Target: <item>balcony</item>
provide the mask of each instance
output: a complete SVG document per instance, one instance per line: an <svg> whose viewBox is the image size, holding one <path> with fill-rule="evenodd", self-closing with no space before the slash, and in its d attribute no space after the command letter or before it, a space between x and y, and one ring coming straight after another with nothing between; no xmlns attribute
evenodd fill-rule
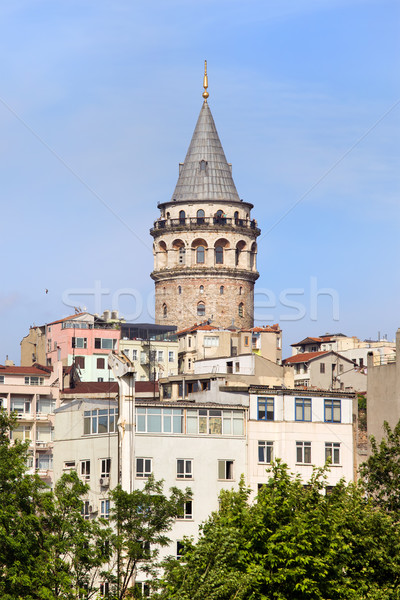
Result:
<svg viewBox="0 0 400 600"><path fill-rule="evenodd" d="M259 228L258 228L255 220L248 220L236 218L220 217L186 217L188 218L166 219L162 219L155 221L150 233L155 236L167 230L196 230L222 228L231 229L233 228L238 229L253 230L258 236L261 232Z"/></svg>

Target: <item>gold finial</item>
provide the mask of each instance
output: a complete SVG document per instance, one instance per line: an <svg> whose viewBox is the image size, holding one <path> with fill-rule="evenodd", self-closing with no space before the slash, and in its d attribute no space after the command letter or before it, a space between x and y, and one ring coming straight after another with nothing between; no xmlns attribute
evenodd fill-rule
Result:
<svg viewBox="0 0 400 600"><path fill-rule="evenodd" d="M205 59L205 68L203 86L205 91L204 91L202 95L205 101L206 103L209 96L209 94L207 91L208 86L207 67L207 62Z"/></svg>

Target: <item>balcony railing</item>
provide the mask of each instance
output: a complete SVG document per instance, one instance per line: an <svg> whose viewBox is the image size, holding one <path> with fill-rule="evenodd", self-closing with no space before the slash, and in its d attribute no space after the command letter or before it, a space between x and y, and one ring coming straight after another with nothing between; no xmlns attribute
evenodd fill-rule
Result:
<svg viewBox="0 0 400 600"><path fill-rule="evenodd" d="M185 217L187 218L167 219L160 219L154 222L154 226L152 230L175 229L181 228L184 229L212 228L217 227L226 227L233 228L231 227L245 228L259 231L258 230L256 221L244 219L223 217Z"/></svg>
<svg viewBox="0 0 400 600"><path fill-rule="evenodd" d="M378 366L396 363L396 354L389 354L387 355L374 355L373 358L373 366Z"/></svg>

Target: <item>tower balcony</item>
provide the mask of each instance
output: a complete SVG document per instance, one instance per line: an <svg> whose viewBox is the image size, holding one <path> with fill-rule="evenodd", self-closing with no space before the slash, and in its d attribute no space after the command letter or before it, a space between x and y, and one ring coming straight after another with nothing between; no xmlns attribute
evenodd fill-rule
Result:
<svg viewBox="0 0 400 600"><path fill-rule="evenodd" d="M257 226L257 222L254 220L224 217L185 217L187 218L167 219L158 219L154 224L150 231L151 235L154 237L171 230L176 231L193 231L222 229L223 230L241 230L254 232L255 237L259 236L261 231Z"/></svg>

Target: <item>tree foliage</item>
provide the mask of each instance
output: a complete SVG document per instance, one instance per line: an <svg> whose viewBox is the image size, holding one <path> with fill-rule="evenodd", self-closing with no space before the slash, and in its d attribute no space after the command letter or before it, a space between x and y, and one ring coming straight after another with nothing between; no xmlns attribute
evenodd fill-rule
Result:
<svg viewBox="0 0 400 600"><path fill-rule="evenodd" d="M393 430L385 420L384 427L384 435L381 442L378 444L374 436L370 436L371 449L371 453L366 462L361 465L360 472L363 487L367 495L375 505L389 512L400 514L400 420Z"/></svg>
<svg viewBox="0 0 400 600"><path fill-rule="evenodd" d="M155 573L158 548L169 543L167 533L190 493L172 489L169 498L162 493L163 484L150 478L142 489L129 493L119 487L109 493L112 505L110 522L103 519L85 519L82 509L89 487L81 481L76 472L65 474L57 481L53 492L35 475L27 474L28 443L10 442L9 432L17 423L0 410L0 599L5 600L69 600L98 598L99 580L107 580L111 583L108 598L115 600L132 597L135 576L139 568L150 576Z"/></svg>
<svg viewBox="0 0 400 600"><path fill-rule="evenodd" d="M169 559L165 565L165 574L159 599L194 600L206 598L210 600L318 600L329 599L370 600L399 598L400 574L400 529L390 515L378 509L364 497L361 489L355 485L338 484L330 494L326 494L325 470L316 470L306 488L298 477L292 476L285 465L278 462L273 465L269 482L261 488L254 502L249 503L249 490L241 483L239 491L226 491L221 494L220 508L203 526L197 543L187 539L183 561Z"/></svg>
<svg viewBox="0 0 400 600"><path fill-rule="evenodd" d="M115 527L116 533L112 538L112 544L117 563L113 565L108 574L108 579L113 582L113 596L119 600L123 598L134 597L135 591L135 578L139 568L146 578L155 579L157 573L159 548L167 546L170 542L167 532L171 529L173 522L182 510L184 502L190 498L190 492L187 488L185 492L176 488L171 488L169 498L163 494L163 482L150 477L146 482L143 488L130 492L124 491L119 485L109 493L112 501L111 520Z"/></svg>

